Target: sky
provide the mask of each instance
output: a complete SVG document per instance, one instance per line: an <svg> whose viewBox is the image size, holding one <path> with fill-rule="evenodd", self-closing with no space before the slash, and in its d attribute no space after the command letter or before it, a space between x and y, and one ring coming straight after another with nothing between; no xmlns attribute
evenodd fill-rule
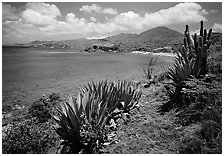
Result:
<svg viewBox="0 0 224 156"><path fill-rule="evenodd" d="M191 32L194 33L198 31L200 25L200 21L203 20L206 29L213 28L213 31L222 32L222 2L205 2L201 3L197 2L150 2L75 2L57 2L53 3L49 2L2 2L2 43L4 44L27 43L36 40L61 40L83 38L93 39L94 38L101 38L122 33L140 33L146 30L159 26L164 26L183 33L185 28L185 25L188 24Z"/></svg>

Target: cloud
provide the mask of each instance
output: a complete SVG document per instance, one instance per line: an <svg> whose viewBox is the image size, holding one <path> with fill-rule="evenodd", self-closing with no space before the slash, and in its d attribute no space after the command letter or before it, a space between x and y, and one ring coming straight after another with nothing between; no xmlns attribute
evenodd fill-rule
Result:
<svg viewBox="0 0 224 156"><path fill-rule="evenodd" d="M40 2L38 3L27 3L26 8L40 13L40 14L53 17L60 16L61 16L60 10L58 9L56 5L52 4L40 3Z"/></svg>
<svg viewBox="0 0 224 156"><path fill-rule="evenodd" d="M12 7L12 6L8 4L2 3L2 20L5 21L9 20L10 21L15 21L19 19L18 12L18 10L14 7Z"/></svg>
<svg viewBox="0 0 224 156"><path fill-rule="evenodd" d="M28 9L24 11L23 11L21 15L22 15L22 22L29 24L32 24L36 26L44 27L49 25L53 25L52 24L57 22L57 20L51 16L44 15L39 12L32 10Z"/></svg>
<svg viewBox="0 0 224 156"><path fill-rule="evenodd" d="M44 27L58 23L57 22L56 17L59 16L61 16L61 14L58 8L53 4L37 3L27 3L26 8L21 14L21 16L22 22L23 22L27 24L32 24L36 26L43 27Z"/></svg>
<svg viewBox="0 0 224 156"><path fill-rule="evenodd" d="M134 31L157 26L165 26L171 24L177 24L182 23L186 24L198 22L201 20L207 21L205 15L209 13L198 4L194 3L180 3L175 6L152 13L148 13L140 14L133 11L122 12L118 14L117 11L111 8L103 8L96 4L90 5L83 5L79 10L87 13L103 13L108 15L115 15L110 17L104 17L107 19L103 22L97 21L98 20L94 17L89 16L90 20L77 16L73 13L69 13L65 16L63 20L60 21L56 18L61 15L59 8L54 4L40 3L27 3L24 8L24 10L19 11L15 8L10 5L6 5L3 10L3 14L5 19L9 19L3 23L3 37L6 36L16 37L17 36L24 36L24 39L28 34L34 37L45 36L55 36L64 34L65 35L83 35L90 36L91 33L94 36L104 36L106 35L124 31ZM213 26L216 30L221 27L217 24Z"/></svg>
<svg viewBox="0 0 224 156"><path fill-rule="evenodd" d="M108 14L114 15L118 14L118 12L112 8L106 8L102 10L103 13Z"/></svg>
<svg viewBox="0 0 224 156"><path fill-rule="evenodd" d="M217 23L214 23L214 25L212 27L213 32L221 32L222 34L222 25Z"/></svg>
<svg viewBox="0 0 224 156"><path fill-rule="evenodd" d="M95 17L91 17L90 20L94 22L98 21L97 20Z"/></svg>
<svg viewBox="0 0 224 156"><path fill-rule="evenodd" d="M102 8L101 6L94 4L90 5L83 5L79 10L84 12L87 13L91 13L95 12L98 13L102 13L114 15L118 14L116 10L112 8Z"/></svg>
<svg viewBox="0 0 224 156"><path fill-rule="evenodd" d="M179 4L173 7L167 8L169 9L164 9L154 13L149 14L145 14L145 15L142 22L143 22L144 25L150 26L165 25L181 23L192 23L200 21L200 20L207 21L207 20L204 15L208 14L209 13L205 10L201 8L201 6L195 3L179 3Z"/></svg>
<svg viewBox="0 0 224 156"><path fill-rule="evenodd" d="M127 28L134 29L142 29L143 27L143 25L144 17L140 17L140 15L132 11L129 11L125 13L122 13L119 15L115 17L114 22L115 23L117 24L115 25L119 25Z"/></svg>

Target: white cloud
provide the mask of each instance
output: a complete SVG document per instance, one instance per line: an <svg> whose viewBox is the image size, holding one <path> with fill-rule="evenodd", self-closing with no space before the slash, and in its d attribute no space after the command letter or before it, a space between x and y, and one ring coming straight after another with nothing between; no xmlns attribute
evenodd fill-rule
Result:
<svg viewBox="0 0 224 156"><path fill-rule="evenodd" d="M205 10L201 8L201 6L195 3L181 3L177 5L176 6L161 10L157 12L149 14L145 14L145 16L142 22L146 25L149 26L166 25L178 23L192 23L200 21L200 20L207 21L207 19L203 16L209 13Z"/></svg>
<svg viewBox="0 0 224 156"><path fill-rule="evenodd" d="M115 10L116 9L111 8L106 8L102 10L103 13L108 14L115 15L119 13Z"/></svg>
<svg viewBox="0 0 224 156"><path fill-rule="evenodd" d="M84 5L78 10L88 13L97 12L97 13L101 12L101 8L102 9L99 5L93 4L91 5Z"/></svg>
<svg viewBox="0 0 224 156"><path fill-rule="evenodd" d="M43 15L54 17L59 16L61 16L60 10L58 9L56 5L52 4L40 3L40 2L38 3L27 3L26 8L40 13Z"/></svg>
<svg viewBox="0 0 224 156"><path fill-rule="evenodd" d="M143 27L143 25L144 17L140 17L140 15L132 11L129 11L125 13L122 13L119 15L115 17L114 22L118 25L123 26L127 28L138 29L142 29Z"/></svg>
<svg viewBox="0 0 224 156"><path fill-rule="evenodd" d="M90 20L94 22L98 21L97 20L95 17L91 17Z"/></svg>
<svg viewBox="0 0 224 156"><path fill-rule="evenodd" d="M118 14L116 10L112 8L102 8L101 6L94 4L90 5L83 5L79 10L87 13L91 13L95 12L98 13L102 13L114 15Z"/></svg>
<svg viewBox="0 0 224 156"><path fill-rule="evenodd" d="M61 14L58 8L53 4L37 3L27 3L26 8L21 14L22 20L22 22L29 24L33 24L33 25L41 27L45 27L51 25L55 25L57 22L56 18L57 16L61 16Z"/></svg>
<svg viewBox="0 0 224 156"><path fill-rule="evenodd" d="M95 36L102 36L116 32L125 31L140 30L144 28L151 28L157 26L161 26L165 25L182 23L186 24L197 22L197 23L201 20L206 21L205 15L208 13L205 9L204 11L201 6L195 3L179 3L178 5L152 13L146 13L142 15L133 11L125 12L118 14L116 10L109 8L103 8L98 5L94 4L90 6L86 5L79 10L87 13L92 13L94 12L115 15L109 18L105 17L107 19L105 22L101 22L97 21L95 17L90 17L91 22L86 19L78 17L73 13L69 13L65 16L63 21L59 21L57 17L62 15L56 5L43 3L28 3L23 10L19 14L17 10L9 5L3 9L3 14L6 20L8 17L8 21L3 23L3 34L6 35L12 36L29 34L35 36L45 35L45 36L49 35L70 34L77 34L86 35L95 34ZM213 26L216 29L220 29L220 25L217 24ZM14 19L14 15L21 15L19 19L18 16Z"/></svg>
<svg viewBox="0 0 224 156"><path fill-rule="evenodd" d="M32 24L36 26L44 27L50 25L51 25L57 22L57 20L51 16L44 15L39 12L32 10L28 9L24 11L23 11L21 15L22 15L22 20L23 22L28 24Z"/></svg>
<svg viewBox="0 0 224 156"><path fill-rule="evenodd" d="M213 27L212 25L213 32L222 32L222 25L217 23L214 23Z"/></svg>

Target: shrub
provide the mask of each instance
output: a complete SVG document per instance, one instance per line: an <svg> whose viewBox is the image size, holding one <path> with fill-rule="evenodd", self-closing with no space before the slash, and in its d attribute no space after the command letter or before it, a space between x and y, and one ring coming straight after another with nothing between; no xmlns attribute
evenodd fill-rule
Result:
<svg viewBox="0 0 224 156"><path fill-rule="evenodd" d="M33 103L28 109L28 116L34 118L36 118L37 121L35 122L44 122L49 121L47 120L51 118L50 112L51 114L54 110L54 106L61 100L59 94L52 93L48 96L44 96L38 100L34 102Z"/></svg>
<svg viewBox="0 0 224 156"><path fill-rule="evenodd" d="M36 101L29 107L28 112L31 117L33 117L37 118L38 122L44 122L48 120L51 116L50 115L50 110L47 108L46 107L42 101Z"/></svg>
<svg viewBox="0 0 224 156"><path fill-rule="evenodd" d="M51 124L47 123L45 123L42 125L37 125L33 123L35 122L31 119L20 122L15 122L8 125L2 128L2 150L3 154L27 154L31 153L35 154L36 153L47 153L48 149L55 146L56 138L55 140L55 135L54 131L50 128Z"/></svg>

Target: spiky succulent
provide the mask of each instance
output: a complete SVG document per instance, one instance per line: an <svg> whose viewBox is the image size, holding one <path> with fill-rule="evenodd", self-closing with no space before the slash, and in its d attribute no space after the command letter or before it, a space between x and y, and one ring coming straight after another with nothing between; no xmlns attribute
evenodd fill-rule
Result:
<svg viewBox="0 0 224 156"><path fill-rule="evenodd" d="M132 109L137 102L141 95L141 93L134 84L126 81L120 81L116 83L112 82L103 81L96 83L89 83L81 89L76 98L72 96L69 96L68 100L61 104L61 109L57 109L59 116L52 115L54 120L56 121L58 125L56 129L57 134L66 142L71 146L80 150L86 142L91 148L94 148L93 145L97 145L95 142L102 143L104 135L103 133L105 126L113 115L114 110L119 106L121 102L124 102L123 110L128 110ZM88 130L90 132L84 132Z"/></svg>
<svg viewBox="0 0 224 156"><path fill-rule="evenodd" d="M119 95L120 102L121 102L123 106L122 109L123 111L127 111L128 112L133 108L134 108L140 98L142 94L142 93L138 87L139 86L137 86L131 82L130 82L126 80L122 80L124 81L119 81L116 83L116 87L118 91Z"/></svg>

